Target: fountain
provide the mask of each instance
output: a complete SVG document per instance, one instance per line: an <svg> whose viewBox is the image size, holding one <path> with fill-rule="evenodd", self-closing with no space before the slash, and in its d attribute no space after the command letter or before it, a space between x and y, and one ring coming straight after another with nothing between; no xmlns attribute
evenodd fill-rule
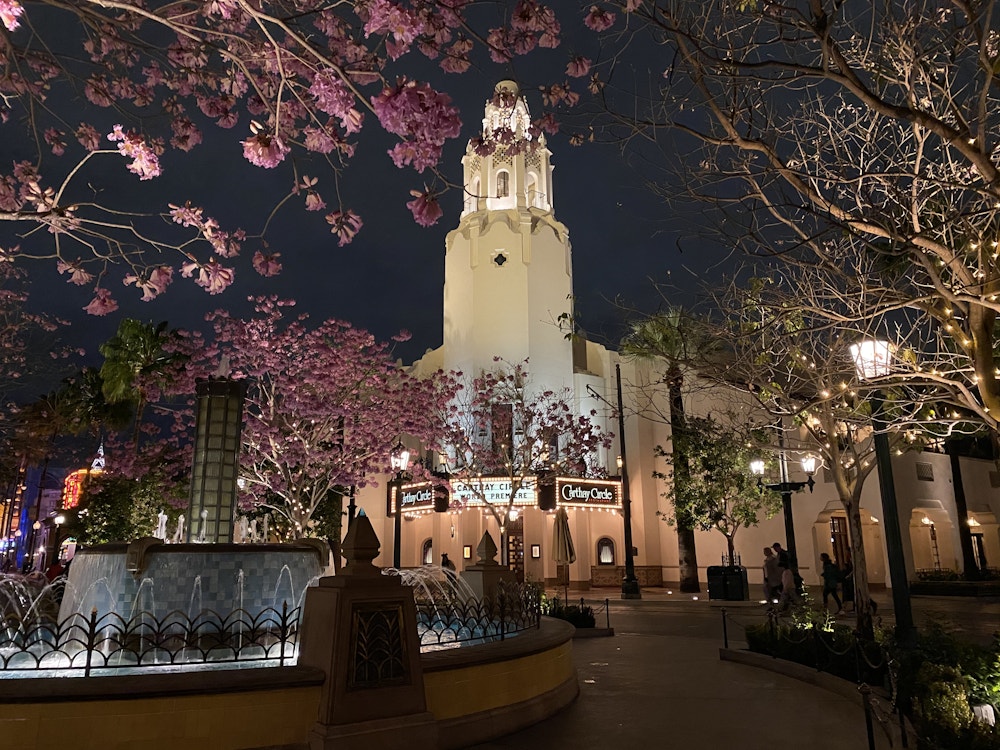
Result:
<svg viewBox="0 0 1000 750"><path fill-rule="evenodd" d="M76 613L88 613L96 609L98 618L112 612L126 619L141 612L161 620L174 611L193 619L206 610L223 615L242 610L252 618L269 609L280 610L285 603L290 610L300 607L307 587L315 582L327 570L329 547L323 540L304 540L289 544L163 544L151 537L128 544L100 545L78 552L71 566L59 614L59 622Z"/></svg>

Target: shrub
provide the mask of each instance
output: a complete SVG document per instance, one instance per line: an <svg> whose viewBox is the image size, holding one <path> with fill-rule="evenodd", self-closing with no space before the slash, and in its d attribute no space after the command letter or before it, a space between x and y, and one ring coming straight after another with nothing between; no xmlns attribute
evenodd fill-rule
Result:
<svg viewBox="0 0 1000 750"><path fill-rule="evenodd" d="M584 605L564 605L558 597L549 598L543 597L541 601L541 614L565 620L578 628L593 628L597 625L592 607Z"/></svg>

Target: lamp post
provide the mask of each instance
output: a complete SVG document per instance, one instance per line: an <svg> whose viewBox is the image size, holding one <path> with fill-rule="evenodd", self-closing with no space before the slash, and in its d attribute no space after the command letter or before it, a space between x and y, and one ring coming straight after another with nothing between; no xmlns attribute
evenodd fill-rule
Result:
<svg viewBox="0 0 1000 750"><path fill-rule="evenodd" d="M396 488L394 510L393 567L397 569L401 568L401 521L402 517L401 498L401 491L404 473L409 463L410 452L399 440L390 455L390 465L395 474L392 481Z"/></svg>
<svg viewBox="0 0 1000 750"><path fill-rule="evenodd" d="M764 483L765 461L757 459L750 462L750 471L758 477L757 484L761 492L765 489L780 493L782 499L787 551L790 565L793 571L797 573L797 555L791 499L793 494L808 488L812 493L815 483L813 478L816 468L816 458L811 455L804 456L801 460L802 470L807 474L807 481L789 481L787 459L784 448L783 434L779 432L779 455L780 481L775 483Z"/></svg>
<svg viewBox="0 0 1000 750"><path fill-rule="evenodd" d="M883 397L879 389L873 389L871 400L871 407L875 449L884 521L884 530L896 625L896 635L901 643L912 644L915 637L915 630L910 599L895 492L888 438L885 422ZM894 348L888 341L867 339L850 346L850 350L859 379L868 380L889 374Z"/></svg>
<svg viewBox="0 0 1000 750"><path fill-rule="evenodd" d="M619 439L621 452L617 459L617 464L621 472L623 494L622 498L624 526L625 561L625 575L622 582L622 599L641 599L641 591L635 572L632 535L630 490L627 466L624 415L620 364L616 362L617 398L617 406L619 429Z"/></svg>

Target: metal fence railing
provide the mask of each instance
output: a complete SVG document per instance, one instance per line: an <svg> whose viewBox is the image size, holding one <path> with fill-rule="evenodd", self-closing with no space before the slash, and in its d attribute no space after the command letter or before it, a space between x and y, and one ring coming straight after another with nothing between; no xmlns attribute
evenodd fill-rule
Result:
<svg viewBox="0 0 1000 750"><path fill-rule="evenodd" d="M473 598L465 599L455 596L439 596L431 598L418 598L416 602L418 633L422 652L454 647L500 641L514 634L539 627L541 614L538 588L529 585L501 584L494 596L480 600Z"/></svg>
<svg viewBox="0 0 1000 750"><path fill-rule="evenodd" d="M280 609L268 608L254 615L240 609L224 615L207 609L192 618L180 611L173 611L160 618L143 611L127 619L113 612L98 616L96 609L87 616L76 613L59 622L38 620L29 623L10 617L0 622L0 677L50 676L56 671L67 676L86 676L146 668L201 664L227 664L257 662L283 666L295 657L298 645L300 608L289 609L286 601Z"/></svg>

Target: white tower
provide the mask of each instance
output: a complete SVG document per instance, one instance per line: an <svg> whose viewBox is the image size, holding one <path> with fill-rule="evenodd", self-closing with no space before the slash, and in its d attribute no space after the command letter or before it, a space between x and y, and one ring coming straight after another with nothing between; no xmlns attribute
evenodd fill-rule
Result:
<svg viewBox="0 0 1000 750"><path fill-rule="evenodd" d="M552 167L544 136L530 134L530 114L515 82L501 81L485 107L482 140L498 144L492 154L478 155L471 141L463 158L466 199L459 226L446 236L444 303L444 366L472 376L495 366L496 355L514 364L528 359L533 386L557 389L573 386L572 348L559 325L560 316L572 314L572 266L568 228L556 220L553 212Z"/></svg>

